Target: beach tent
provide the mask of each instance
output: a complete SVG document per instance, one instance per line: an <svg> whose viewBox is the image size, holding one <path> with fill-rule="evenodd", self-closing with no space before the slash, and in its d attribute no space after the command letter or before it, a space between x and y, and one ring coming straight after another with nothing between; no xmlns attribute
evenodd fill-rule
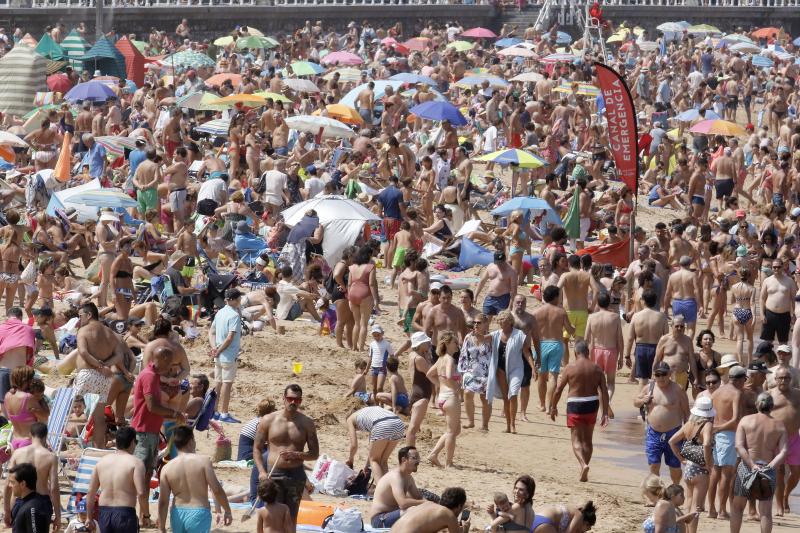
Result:
<svg viewBox="0 0 800 533"><path fill-rule="evenodd" d="M59 61L65 58L65 53L63 48L52 39L49 34L45 33L40 40L35 49L37 53L53 61Z"/></svg>
<svg viewBox="0 0 800 533"><path fill-rule="evenodd" d="M144 82L144 74L146 59L134 44L126 37L122 37L115 45L118 51L123 55L126 66L126 78L133 81L137 87L141 87Z"/></svg>
<svg viewBox="0 0 800 533"><path fill-rule="evenodd" d="M89 51L80 59L83 63L83 68L92 72L99 70L102 75L109 75L124 79L126 76L126 65L124 56L114 46L106 37L101 37Z"/></svg>
<svg viewBox="0 0 800 533"><path fill-rule="evenodd" d="M36 92L47 92L46 69L48 60L36 53L33 48L21 43L0 59L0 112L21 117L34 108L34 99Z"/></svg>
<svg viewBox="0 0 800 533"><path fill-rule="evenodd" d="M86 53L89 47L84 39L80 37L77 30L73 29L60 44L65 54L65 58L76 72L81 72L83 69L83 65L81 59Z"/></svg>

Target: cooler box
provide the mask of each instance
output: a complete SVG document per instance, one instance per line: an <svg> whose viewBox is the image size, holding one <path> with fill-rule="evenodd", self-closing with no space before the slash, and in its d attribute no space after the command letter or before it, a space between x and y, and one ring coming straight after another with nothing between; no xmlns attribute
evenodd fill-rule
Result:
<svg viewBox="0 0 800 533"><path fill-rule="evenodd" d="M297 525L305 525L321 527L325 519L329 516L333 514L336 506L326 503L307 500L301 500L297 520Z"/></svg>

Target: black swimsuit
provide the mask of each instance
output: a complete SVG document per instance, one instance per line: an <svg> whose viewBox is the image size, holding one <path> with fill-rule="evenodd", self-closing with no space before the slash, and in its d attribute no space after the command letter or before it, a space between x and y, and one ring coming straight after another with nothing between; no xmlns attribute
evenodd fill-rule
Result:
<svg viewBox="0 0 800 533"><path fill-rule="evenodd" d="M506 369L506 342L501 340L500 339L498 347L498 355L497 370L505 373Z"/></svg>

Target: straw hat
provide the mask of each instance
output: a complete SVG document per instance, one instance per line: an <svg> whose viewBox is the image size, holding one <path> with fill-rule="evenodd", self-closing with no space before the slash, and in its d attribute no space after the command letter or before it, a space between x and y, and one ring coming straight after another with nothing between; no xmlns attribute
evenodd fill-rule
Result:
<svg viewBox="0 0 800 533"><path fill-rule="evenodd" d="M722 356L721 361L717 368L729 368L739 364L738 358L732 354L726 354Z"/></svg>

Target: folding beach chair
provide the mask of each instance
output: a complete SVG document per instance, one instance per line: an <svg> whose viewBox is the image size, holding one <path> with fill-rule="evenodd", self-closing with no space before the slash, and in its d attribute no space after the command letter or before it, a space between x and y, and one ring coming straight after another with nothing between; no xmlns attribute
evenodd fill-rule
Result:
<svg viewBox="0 0 800 533"><path fill-rule="evenodd" d="M67 505L66 512L69 517L77 513L75 506L77 496L88 494L92 476L95 468L99 460L104 456L114 452L114 450L108 450L93 448L85 448L81 456L76 471Z"/></svg>
<svg viewBox="0 0 800 533"><path fill-rule="evenodd" d="M207 430L213 417L217 401L217 396L214 388L209 388L205 396L200 410L195 418L188 421L188 426L194 430L201 431Z"/></svg>
<svg viewBox="0 0 800 533"><path fill-rule="evenodd" d="M64 441L65 431L73 405L75 394L74 389L70 387L62 387L57 389L53 399L50 415L48 421L48 430L47 443L50 448L55 454L59 455Z"/></svg>

